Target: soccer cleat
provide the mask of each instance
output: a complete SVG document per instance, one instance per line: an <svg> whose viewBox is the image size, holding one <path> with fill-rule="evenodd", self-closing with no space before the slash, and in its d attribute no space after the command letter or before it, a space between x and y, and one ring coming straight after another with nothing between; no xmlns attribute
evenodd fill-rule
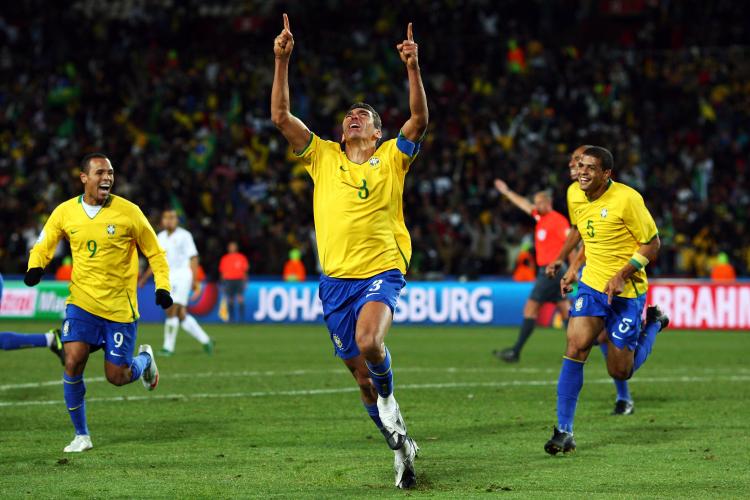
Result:
<svg viewBox="0 0 750 500"><path fill-rule="evenodd" d="M61 331L58 327L57 329L52 329L47 333L53 334L54 338L50 346L49 347L52 353L57 356L60 360L62 365L65 366L65 361L64 346L61 340Z"/></svg>
<svg viewBox="0 0 750 500"><path fill-rule="evenodd" d="M377 403L380 418L383 425L381 431L384 436L389 447L393 450L398 450L402 448L407 438L407 430L398 405L394 397L392 395L387 398L379 397Z"/></svg>
<svg viewBox="0 0 750 500"><path fill-rule="evenodd" d="M545 444L544 448L546 452L552 455L555 455L560 452L567 453L576 451L576 444L572 433L561 431L555 426L553 429L553 437Z"/></svg>
<svg viewBox="0 0 750 500"><path fill-rule="evenodd" d="M666 329L669 324L669 317L663 312L661 310L658 305L654 305L647 308L646 317L646 323L650 323L656 321L661 323L660 331Z"/></svg>
<svg viewBox="0 0 750 500"><path fill-rule="evenodd" d="M76 435L72 442L62 450L66 453L76 453L86 451L92 449L93 445L91 439L89 435Z"/></svg>
<svg viewBox="0 0 750 500"><path fill-rule="evenodd" d="M163 348L159 351L161 357L170 357L174 355L174 351L171 351L167 349Z"/></svg>
<svg viewBox="0 0 750 500"><path fill-rule="evenodd" d="M501 351L495 350L494 349L493 353L497 358L508 363L515 363L519 362L520 357L518 352L517 352L512 348L508 348Z"/></svg>
<svg viewBox="0 0 750 500"><path fill-rule="evenodd" d="M214 347L215 343L211 338L208 343L204 344L203 347L204 350L207 355L212 355L214 351Z"/></svg>
<svg viewBox="0 0 750 500"><path fill-rule="evenodd" d="M414 461L418 454L419 448L412 438L407 436L402 449L394 451L395 457L394 465L395 473L395 486L401 489L408 489L413 488L416 484L416 475L414 465Z"/></svg>
<svg viewBox="0 0 750 500"><path fill-rule="evenodd" d="M616 415L620 416L632 415L634 412L634 406L633 402L624 400L617 400L613 411L610 415Z"/></svg>
<svg viewBox="0 0 750 500"><path fill-rule="evenodd" d="M147 344L144 344L139 347L139 354L145 352L149 354L151 358L151 361L148 367L143 371L141 379L144 386L147 390L152 391L157 387L159 380L159 373L151 346Z"/></svg>

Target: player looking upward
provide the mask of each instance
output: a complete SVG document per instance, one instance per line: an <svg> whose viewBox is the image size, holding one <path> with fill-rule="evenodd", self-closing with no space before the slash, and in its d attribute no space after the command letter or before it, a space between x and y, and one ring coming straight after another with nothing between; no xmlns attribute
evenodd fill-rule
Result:
<svg viewBox="0 0 750 500"><path fill-rule="evenodd" d="M174 354L178 331L180 326L200 343L207 354L212 354L214 343L191 314L187 313L187 308L191 292L197 291L200 285L196 278L198 271L198 252L190 232L179 226L179 219L175 209L171 208L163 211L161 219L162 230L157 236L160 244L165 250L169 266L171 293L174 304L166 310L166 316L164 328L164 342L160 355L170 356ZM143 286L153 273L148 267L139 280L139 287Z"/></svg>
<svg viewBox="0 0 750 500"><path fill-rule="evenodd" d="M383 341L390 327L399 294L405 283L404 277L411 257L411 241L403 219L402 200L405 176L417 154L428 123L428 109L418 61L418 47L413 38L411 22L407 28L407 38L396 46L401 59L405 63L408 77L410 117L404 124L397 138L380 142L383 134L379 114L367 103L354 103L343 118L341 142L323 140L309 130L301 120L291 114L288 81L289 60L294 44L288 18L284 13L284 28L274 42L275 70L271 101L272 120L304 164L314 183L313 203L318 252L323 271L319 291L326 323L336 352L354 376L360 388L362 400L370 416L384 435L389 446L395 453L396 487L409 488L416 484L413 461L419 449L408 434L395 397L391 355Z"/></svg>
<svg viewBox="0 0 750 500"><path fill-rule="evenodd" d="M563 319L564 324L567 328L569 301L561 295L559 283L564 271L560 266L554 280L548 278L545 273L545 268L558 254L567 236L570 226L567 219L560 213L554 210L551 195L545 191L536 192L533 204L524 197L511 190L503 180L495 179L495 185L497 190L519 208L535 219L535 243L537 271L536 281L524 307L522 324L515 346L499 351L494 351L495 356L509 363L518 362L522 348L533 332L541 306L545 302L555 303Z"/></svg>
<svg viewBox="0 0 750 500"><path fill-rule="evenodd" d="M576 226L584 242L584 252L564 275L561 286L566 292L576 275L578 265L586 260L567 331L567 345L559 378L557 404L558 423L551 438L545 445L545 450L551 454L574 451L576 447L573 435L573 422L578 396L583 384L583 367L594 341L605 327L610 343L607 358L607 368L611 377L623 380L628 379L648 358L660 330L669 321L664 317L657 318L641 332L640 325L648 285L645 269L646 265L657 257L660 245L657 227L640 194L628 186L610 180L614 164L611 153L604 148L593 146L585 149L579 161L578 182L585 198L571 198L569 205L571 223Z"/></svg>
<svg viewBox="0 0 750 500"><path fill-rule="evenodd" d="M102 154L96 153L85 156L81 163L80 179L85 188L83 194L60 204L51 214L30 254L25 280L27 286L37 285L61 238L69 239L74 264L61 337L65 346L64 397L76 434L72 442L64 448L64 452L80 452L93 448L87 424L84 397L86 391L83 374L90 353L104 347L104 369L107 380L117 386L128 384L140 378L148 390L156 389L159 375L151 347L146 344L140 346L138 356L132 357L137 335L138 308L136 290L138 267L137 245L145 255L155 273L156 285L156 303L165 309L172 305L169 283L169 269L165 255L148 220L136 205L111 193L114 182L114 170L108 158Z"/></svg>

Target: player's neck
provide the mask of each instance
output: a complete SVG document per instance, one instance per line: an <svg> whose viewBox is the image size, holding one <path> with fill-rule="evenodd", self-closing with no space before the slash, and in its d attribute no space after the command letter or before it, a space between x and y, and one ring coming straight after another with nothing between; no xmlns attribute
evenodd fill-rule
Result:
<svg viewBox="0 0 750 500"><path fill-rule="evenodd" d="M611 180L607 180L592 193L585 193L589 201L594 201L601 197L607 190L611 184Z"/></svg>
<svg viewBox="0 0 750 500"><path fill-rule="evenodd" d="M106 202L107 198L106 198L100 202L95 198L87 193L84 192L83 197L83 202L91 206L102 205Z"/></svg>
<svg viewBox="0 0 750 500"><path fill-rule="evenodd" d="M348 159L355 163L361 164L366 162L376 151L376 144L369 140L350 140L345 143L345 152Z"/></svg>

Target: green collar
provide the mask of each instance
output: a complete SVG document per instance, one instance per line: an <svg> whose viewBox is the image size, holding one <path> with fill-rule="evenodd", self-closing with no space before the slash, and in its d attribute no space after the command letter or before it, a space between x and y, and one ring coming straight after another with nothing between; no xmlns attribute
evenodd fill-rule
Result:
<svg viewBox="0 0 750 500"><path fill-rule="evenodd" d="M603 196L613 183L612 178L608 179L607 185L605 191L596 199L600 199L602 195ZM587 194L586 197L586 198L589 203L590 203L597 200L591 200Z"/></svg>

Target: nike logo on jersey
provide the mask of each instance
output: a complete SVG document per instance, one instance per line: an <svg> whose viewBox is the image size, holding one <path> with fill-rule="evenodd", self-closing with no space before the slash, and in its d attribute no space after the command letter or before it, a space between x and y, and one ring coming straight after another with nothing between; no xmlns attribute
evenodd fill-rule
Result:
<svg viewBox="0 0 750 500"><path fill-rule="evenodd" d="M116 353L112 350L110 350L109 354L116 357L123 357L123 355Z"/></svg>
<svg viewBox="0 0 750 500"><path fill-rule="evenodd" d="M71 229L70 234L74 234L78 232L77 228L76 230L72 230Z"/></svg>
<svg viewBox="0 0 750 500"><path fill-rule="evenodd" d="M348 172L348 169L346 169L342 166L339 166L339 168L341 171Z"/></svg>

